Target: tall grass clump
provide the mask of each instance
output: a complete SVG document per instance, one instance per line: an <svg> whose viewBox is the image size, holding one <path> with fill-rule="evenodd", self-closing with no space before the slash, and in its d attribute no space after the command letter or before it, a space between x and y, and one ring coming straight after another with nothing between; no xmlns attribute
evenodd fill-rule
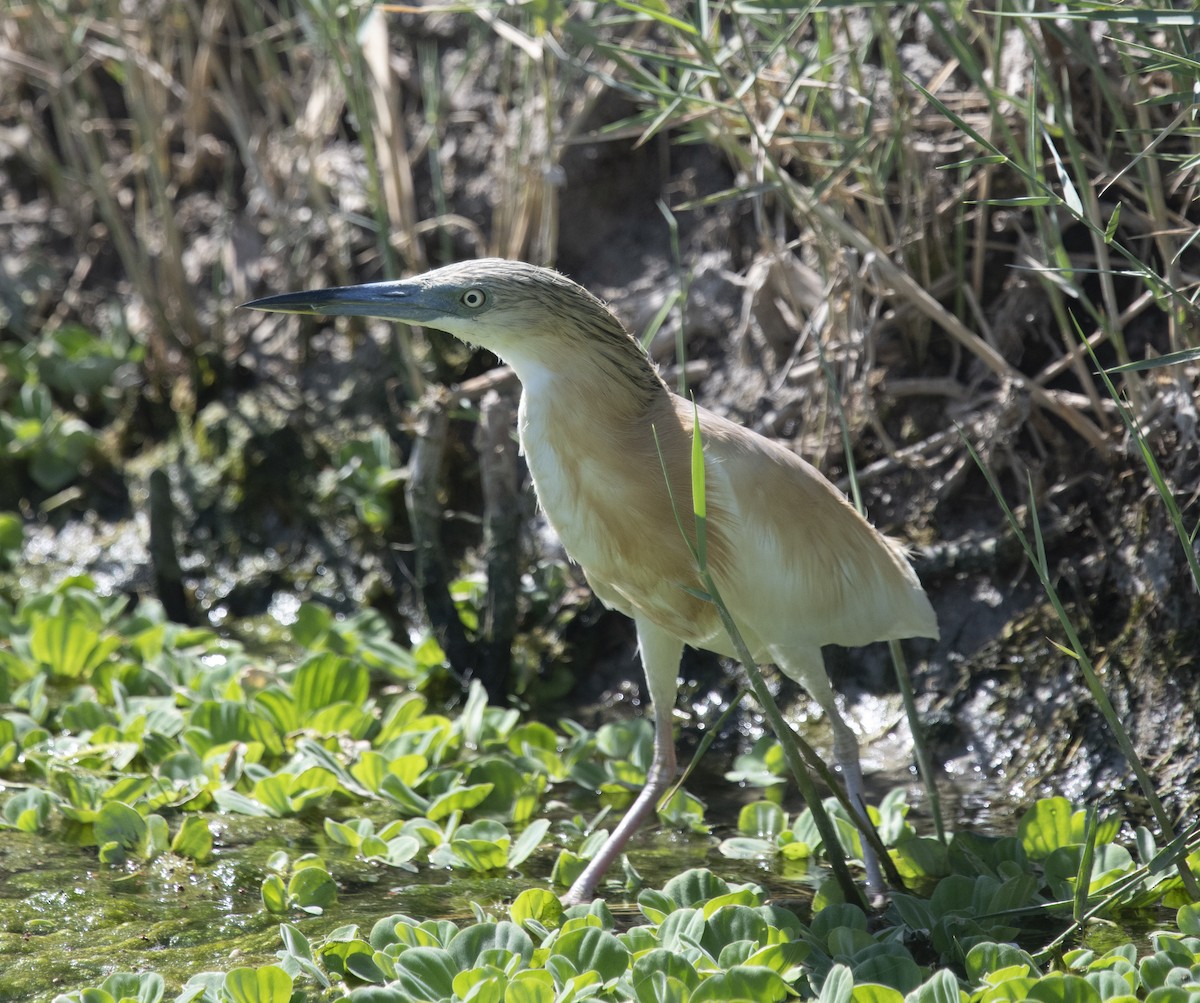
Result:
<svg viewBox="0 0 1200 1003"><path fill-rule="evenodd" d="M624 125L647 139L666 131L680 143L708 143L723 151L737 175L734 187L711 198L749 201L766 253L792 255L817 273L831 294L825 339L864 347L860 321L878 318L900 328L915 354L944 338L1095 448L1104 448L1113 420L1074 336L1072 312L1088 323L1088 340L1117 362L1129 361L1126 333L1138 320L1167 332L1162 350L1183 348L1190 329L1192 231L1183 224L1197 141L1187 115L1196 74L1186 31L1195 16L1145 13L1120 17L1105 6L1074 4L1061 19L1012 6L993 13L921 3L898 8L698 3L691 17L675 17L654 5L629 3L612 20L649 41L628 45L621 35L596 46L618 65L615 82L640 108ZM1048 315L1035 335L1054 339L1055 352L1035 371L1025 372L1013 342L1023 336L1003 307L987 309L1001 279L1014 288L1036 282ZM945 55L941 64L907 59L895 40L911 33ZM1047 386L1067 369L1079 379L1076 393Z"/></svg>

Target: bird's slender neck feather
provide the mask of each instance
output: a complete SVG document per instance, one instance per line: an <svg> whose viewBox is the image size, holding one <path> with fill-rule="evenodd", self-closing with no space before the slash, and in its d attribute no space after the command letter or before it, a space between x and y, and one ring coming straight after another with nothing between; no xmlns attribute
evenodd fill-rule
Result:
<svg viewBox="0 0 1200 1003"><path fill-rule="evenodd" d="M594 417L597 423L618 417L621 423L639 420L669 399L670 391L649 359L615 317L588 294L569 298L566 309L561 301L555 314L515 345L501 347L500 354L511 364L521 381L527 398L571 397L578 408Z"/></svg>

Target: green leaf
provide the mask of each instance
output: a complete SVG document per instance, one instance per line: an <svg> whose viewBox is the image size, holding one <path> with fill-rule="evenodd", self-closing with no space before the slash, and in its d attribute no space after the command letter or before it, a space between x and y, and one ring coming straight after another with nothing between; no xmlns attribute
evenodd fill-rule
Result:
<svg viewBox="0 0 1200 1003"><path fill-rule="evenodd" d="M225 976L224 989L231 1003L289 1003L292 992L292 978L281 967L269 965L256 969L247 967L234 969Z"/></svg>
<svg viewBox="0 0 1200 1003"><path fill-rule="evenodd" d="M493 787L491 793L479 806L482 811L498 817L510 816L519 791L527 784L529 777L513 763L511 757L487 756L477 760L470 765L465 778L468 783L490 783Z"/></svg>
<svg viewBox="0 0 1200 1003"><path fill-rule="evenodd" d="M388 981L389 975L380 966L373 953L369 949L353 952L347 958L345 964L346 971L361 981L368 983L382 984Z"/></svg>
<svg viewBox="0 0 1200 1003"><path fill-rule="evenodd" d="M905 994L919 986L927 972L918 965L900 944L875 944L855 959L855 972L856 984L868 983L891 988Z"/></svg>
<svg viewBox="0 0 1200 1003"><path fill-rule="evenodd" d="M287 893L289 903L307 912L318 914L337 901L337 886L329 872L320 866L302 867L294 873L288 882Z"/></svg>
<svg viewBox="0 0 1200 1003"><path fill-rule="evenodd" d="M543 839L550 826L550 820L542 818L530 823L512 845L508 854L507 866L511 869L516 869L533 853L540 847Z"/></svg>
<svg viewBox="0 0 1200 1003"><path fill-rule="evenodd" d="M813 946L798 940L772 944L750 951L743 964L750 967L770 969L783 977L794 979L799 972L799 966L811 952Z"/></svg>
<svg viewBox="0 0 1200 1003"><path fill-rule="evenodd" d="M653 971L646 978L634 984L637 1003L686 1003L690 998L689 988L681 981L659 971Z"/></svg>
<svg viewBox="0 0 1200 1003"><path fill-rule="evenodd" d="M780 847L773 841L764 839L741 837L732 837L722 841L719 845L719 850L722 855L731 859L752 860L763 860L772 858L780 851Z"/></svg>
<svg viewBox="0 0 1200 1003"><path fill-rule="evenodd" d="M1176 915L1177 924L1180 932L1185 936L1192 937L1200 937L1200 903L1190 903L1178 908Z"/></svg>
<svg viewBox="0 0 1200 1003"><path fill-rule="evenodd" d="M412 947L443 947L458 934L459 930L453 923L446 923L447 934L444 938L437 935L437 931L427 923L418 924L417 921L401 915L393 915L379 920L373 927L369 936L369 942L376 951L386 951L391 948L390 953L399 954L396 948L405 949ZM437 926L441 921L433 921L433 926Z"/></svg>
<svg viewBox="0 0 1200 1003"><path fill-rule="evenodd" d="M851 995L851 1003L904 1003L905 997L903 993L889 986L870 983L864 983L855 985Z"/></svg>
<svg viewBox="0 0 1200 1003"><path fill-rule="evenodd" d="M765 919L754 909L744 905L721 907L707 919L700 945L716 958L727 945L740 941L747 941L753 943L765 943L768 935L768 927Z"/></svg>
<svg viewBox="0 0 1200 1003"><path fill-rule="evenodd" d="M457 934L447 946L447 951L460 968L469 968L474 965L484 963L485 957L493 951L505 956L502 962L496 962L507 968L511 956L520 957L523 966L528 965L533 955L534 947L533 941L521 927L512 922L503 921L498 923L481 923L468 927Z"/></svg>
<svg viewBox="0 0 1200 1003"><path fill-rule="evenodd" d="M786 828L786 815L778 805L767 801L756 801L744 806L739 813L737 827L741 835L763 840L774 840Z"/></svg>
<svg viewBox="0 0 1200 1003"><path fill-rule="evenodd" d="M365 986L356 988L345 998L355 1003L412 1003L413 997L406 993L391 986Z"/></svg>
<svg viewBox="0 0 1200 1003"><path fill-rule="evenodd" d="M443 865L448 862L453 866L463 866L477 873L504 869L507 865L507 846L488 839L467 839L453 838L447 846L436 851L431 856L431 861Z"/></svg>
<svg viewBox="0 0 1200 1003"><path fill-rule="evenodd" d="M539 750L543 752L558 753L559 736L553 730L542 722L532 721L521 724L511 732L506 743L510 751L516 755L528 755L531 750Z"/></svg>
<svg viewBox="0 0 1200 1003"><path fill-rule="evenodd" d="M492 790L492 784L477 784L455 788L436 798L430 803L425 813L430 820L438 821L456 812L464 812L476 807L485 800Z"/></svg>
<svg viewBox="0 0 1200 1003"><path fill-rule="evenodd" d="M262 714L277 732L286 734L301 729L301 717L296 701L292 695L277 687L268 687L254 695L253 702L257 711Z"/></svg>
<svg viewBox="0 0 1200 1003"><path fill-rule="evenodd" d="M360 968L373 977L365 981L376 981L378 966L373 963L374 952L371 946L360 937L356 926L349 925L338 928L329 934L318 951L321 963L334 979L343 979L354 973L355 968Z"/></svg>
<svg viewBox="0 0 1200 1003"><path fill-rule="evenodd" d="M98 814L94 826L95 837L98 844L115 843L127 851L136 849L141 845L147 834L146 820L134 809L121 802L113 801L104 805Z"/></svg>
<svg viewBox="0 0 1200 1003"><path fill-rule="evenodd" d="M1106 244L1111 244L1115 238L1120 219L1122 203L1117 202L1109 219L1106 225L1103 239Z"/></svg>
<svg viewBox="0 0 1200 1003"><path fill-rule="evenodd" d="M429 767L429 762L426 756L418 754L407 754L394 757L386 761L386 770L389 775L410 786L415 785L422 779Z"/></svg>
<svg viewBox="0 0 1200 1003"><path fill-rule="evenodd" d="M215 791L213 795L215 802L222 810L254 817L272 817L272 812L265 806L257 800L232 790L222 788Z"/></svg>
<svg viewBox="0 0 1200 1003"><path fill-rule="evenodd" d="M874 939L867 931L859 930L848 927L837 927L830 932L826 942L827 951L834 957L852 958L869 950L875 943Z"/></svg>
<svg viewBox="0 0 1200 1003"><path fill-rule="evenodd" d="M270 874L263 880L261 888L261 896L264 906L270 913L278 915L288 912L288 898L287 889L281 876L277 874Z"/></svg>
<svg viewBox="0 0 1200 1003"><path fill-rule="evenodd" d="M812 936L818 943L826 944L833 931L842 928L866 932L868 924L866 914L859 907L846 903L832 903L814 914L810 927Z"/></svg>
<svg viewBox="0 0 1200 1003"><path fill-rule="evenodd" d="M25 832L33 833L41 831L46 824L51 809L54 803L53 798L45 791L38 788L30 788L15 795L5 802L1 816L6 827Z"/></svg>
<svg viewBox="0 0 1200 1003"><path fill-rule="evenodd" d="M283 745L279 732L264 718L253 712L244 704L232 701L217 701L209 700L196 706L191 715L191 726L185 737L201 756L213 746L221 746L231 743L259 743L275 756L283 753ZM206 742L193 745L193 728L202 731Z"/></svg>
<svg viewBox="0 0 1200 1003"><path fill-rule="evenodd" d="M610 983L625 973L629 966L630 958L629 952L611 932L594 927L586 927L561 934L554 944L551 954L565 957L578 972L594 970L605 984Z"/></svg>
<svg viewBox="0 0 1200 1003"><path fill-rule="evenodd" d="M292 686L294 696L302 719L336 703L347 703L359 709L368 701L370 686L369 672L364 665L328 652L311 657L303 662L296 671Z"/></svg>
<svg viewBox="0 0 1200 1003"><path fill-rule="evenodd" d="M1073 180L1054 143L1049 130L1043 128L1042 133L1044 141L1051 154L1063 193L1063 199L1074 215L1081 218L1084 214L1084 207Z"/></svg>
<svg viewBox="0 0 1200 1003"><path fill-rule="evenodd" d="M99 988L115 1000L132 1001L139 1003L156 1003L164 997L165 985L162 975L152 972L136 973L128 972L117 972L107 977L101 984Z"/></svg>
<svg viewBox="0 0 1200 1003"><path fill-rule="evenodd" d="M782 1001L791 995L787 985L776 973L768 969L736 966L727 971L718 973L703 981L689 997L689 1003L757 1003ZM823 988L821 1003L827 1003ZM848 996L843 1000L836 1003L848 1003Z"/></svg>
<svg viewBox="0 0 1200 1003"><path fill-rule="evenodd" d="M681 906L690 906L699 905L719 896L727 894L730 890L728 884L708 869L691 869L667 881L662 890L663 894Z"/></svg>
<svg viewBox="0 0 1200 1003"><path fill-rule="evenodd" d="M404 951L396 958L396 973L395 984L409 995L410 999L438 1001L449 998L453 992L453 979L460 969L447 951L441 948L423 947L413 947Z"/></svg>
<svg viewBox="0 0 1200 1003"><path fill-rule="evenodd" d="M274 817L284 817L293 813L292 801L289 795L296 777L287 773L278 773L264 777L255 784L253 790L253 798L266 808L268 813Z"/></svg>
<svg viewBox="0 0 1200 1003"><path fill-rule="evenodd" d="M153 859L168 851L170 847L170 835L168 826L165 819L159 814L153 813L146 816L146 835L136 848L138 855L144 859Z"/></svg>
<svg viewBox="0 0 1200 1003"><path fill-rule="evenodd" d="M529 888L520 893L509 908L510 919L522 928L528 922L533 921L548 929L555 929L561 924L564 913L564 909L559 898L547 889L539 888Z"/></svg>
<svg viewBox="0 0 1200 1003"><path fill-rule="evenodd" d="M472 967L468 967L456 975L452 985L455 1000L469 1000L473 1003L503 1003L508 980L503 970L495 964L486 964L481 960Z"/></svg>
<svg viewBox="0 0 1200 1003"><path fill-rule="evenodd" d="M1014 976L1028 973L1040 977L1041 973L1032 956L1014 945L989 942L976 943L969 951L966 960L966 972L970 981L977 982L986 979L990 980L993 973L1005 970L1013 970Z"/></svg>
<svg viewBox="0 0 1200 1003"><path fill-rule="evenodd" d="M632 981L639 1003L657 1003L668 998L662 995L670 986L681 987L690 993L702 979L689 959L682 953L657 947L641 955L633 964Z"/></svg>
<svg viewBox="0 0 1200 1003"><path fill-rule="evenodd" d="M39 619L34 625L29 638L30 651L35 659L48 667L52 675L74 679L88 676L120 647L121 639L116 636L104 637L81 621L61 615Z"/></svg>
<svg viewBox="0 0 1200 1003"><path fill-rule="evenodd" d="M399 835L387 841L385 850L381 858L387 865L398 867L405 865L419 853L422 847L421 841L410 835ZM408 869L413 869L411 864Z"/></svg>
<svg viewBox="0 0 1200 1003"><path fill-rule="evenodd" d="M515 973L504 990L503 1003L553 1003L556 998L555 988L553 978L549 972L541 969L530 969Z"/></svg>
<svg viewBox="0 0 1200 1003"><path fill-rule="evenodd" d="M962 1003L966 998L966 994L961 991L954 975L949 969L941 969L928 980L906 997L908 1003Z"/></svg>
<svg viewBox="0 0 1200 1003"><path fill-rule="evenodd" d="M286 953L297 958L309 961L313 960L313 954L310 942L304 934L295 926L289 923L281 923L280 928L280 933Z"/></svg>
<svg viewBox="0 0 1200 1003"><path fill-rule="evenodd" d="M375 828L373 823L369 819L361 818L341 822L325 817L323 826L326 835L332 842L357 850L367 836L374 834Z"/></svg>
<svg viewBox="0 0 1200 1003"><path fill-rule="evenodd" d="M430 807L430 800L423 798L398 777L387 774L379 784L378 793L389 800L406 816L426 816Z"/></svg>
<svg viewBox="0 0 1200 1003"><path fill-rule="evenodd" d="M948 849L945 843L934 837L916 837L907 839L896 848L895 862L900 875L907 878L942 877L949 873Z"/></svg>
<svg viewBox="0 0 1200 1003"><path fill-rule="evenodd" d="M663 948L676 951L691 951L703 935L705 925L704 916L701 910L693 908L682 908L668 914L660 923L658 933L660 942Z"/></svg>
<svg viewBox="0 0 1200 1003"><path fill-rule="evenodd" d="M1101 1003L1100 995L1088 981L1080 976L1055 972L1040 979L1028 990L1027 999L1039 1001L1043 1003Z"/></svg>
<svg viewBox="0 0 1200 1003"><path fill-rule="evenodd" d="M212 857L213 845L212 834L206 819L197 815L186 815L171 844L172 851L180 855L202 863L207 861Z"/></svg>
<svg viewBox="0 0 1200 1003"><path fill-rule="evenodd" d="M1082 842L1074 822L1075 810L1070 801L1064 797L1040 799L1027 811L1018 824L1018 836L1024 849L1031 859L1044 860L1054 850Z"/></svg>

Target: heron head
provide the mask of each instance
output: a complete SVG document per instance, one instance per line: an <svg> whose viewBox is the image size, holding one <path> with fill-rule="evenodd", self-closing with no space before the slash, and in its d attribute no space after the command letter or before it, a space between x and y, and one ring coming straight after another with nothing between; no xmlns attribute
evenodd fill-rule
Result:
<svg viewBox="0 0 1200 1003"><path fill-rule="evenodd" d="M504 358L514 350L514 341L535 337L544 330L560 330L572 321L610 315L602 303L580 286L554 271L522 262L499 259L482 259L445 266L414 278L275 295L252 301L244 306L272 312L373 317L438 329L493 350Z"/></svg>

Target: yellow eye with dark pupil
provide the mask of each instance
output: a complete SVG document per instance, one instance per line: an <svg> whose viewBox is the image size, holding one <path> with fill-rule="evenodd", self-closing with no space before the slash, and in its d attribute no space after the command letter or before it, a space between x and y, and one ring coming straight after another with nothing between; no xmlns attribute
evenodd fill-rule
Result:
<svg viewBox="0 0 1200 1003"><path fill-rule="evenodd" d="M462 304L468 308L475 309L482 307L486 300L486 295L481 289L470 289L462 294L461 299Z"/></svg>

